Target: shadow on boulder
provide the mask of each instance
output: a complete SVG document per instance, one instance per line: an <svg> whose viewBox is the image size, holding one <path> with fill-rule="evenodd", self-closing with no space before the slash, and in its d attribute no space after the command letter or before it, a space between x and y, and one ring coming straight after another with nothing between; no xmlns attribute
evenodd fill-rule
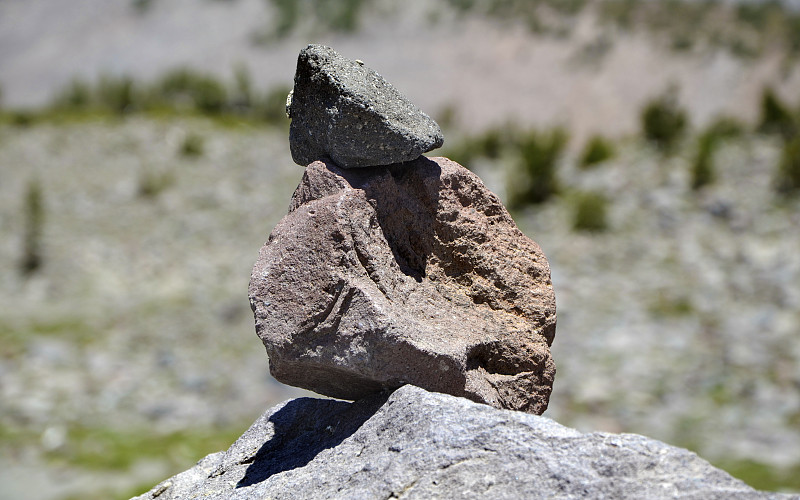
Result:
<svg viewBox="0 0 800 500"><path fill-rule="evenodd" d="M265 442L254 456L240 463L250 463L241 480L237 483L236 488L248 487L259 483L276 474L305 466L324 450L334 448L360 428L363 423L375 414L388 398L390 393L380 393L352 403L343 401L308 398L301 398L290 401L279 410L269 416L268 422L273 428L272 438ZM249 431L240 440L248 440Z"/></svg>
<svg viewBox="0 0 800 500"><path fill-rule="evenodd" d="M441 167L435 162L425 157L420 157L412 162L391 165L369 169L344 170L336 168L332 171L346 179L353 188L363 190L367 199L374 209L379 226L391 250L395 261L402 272L420 283L426 276L426 269L429 258L436 248L436 233L439 228L436 218L442 188L441 175ZM364 257L359 257L369 272L370 254L364 252Z"/></svg>

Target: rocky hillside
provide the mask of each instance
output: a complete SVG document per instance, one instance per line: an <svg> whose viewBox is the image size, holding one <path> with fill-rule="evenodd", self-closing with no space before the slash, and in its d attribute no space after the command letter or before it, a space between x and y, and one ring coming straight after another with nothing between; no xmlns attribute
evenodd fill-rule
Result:
<svg viewBox="0 0 800 500"><path fill-rule="evenodd" d="M0 498L128 498L213 451L225 449L265 408L299 393L270 379L247 299L247 283L260 246L285 211L303 170L291 163L285 126L271 115L266 122L242 115L236 97L211 112L186 105L184 95L149 108L95 109L90 106L19 113L14 107L44 104L76 75L93 84L102 73L131 74L134 87L143 88L179 64L206 70L230 87L237 85L234 68L242 61L259 92L291 82L297 51L313 38L368 62L445 126L445 154L471 168L509 206L519 227L540 244L552 267L559 323L552 349L557 371L547 416L583 431L636 432L693 450L760 488L795 487L800 465L800 252L800 201L775 191L776 170L791 139L757 125L764 112L762 92L767 83L791 106L797 103L800 73L788 40L777 35L768 44L741 28L749 53L736 53L735 44L698 43L676 52L675 32L625 28L599 21L594 3L569 18L569 35L537 31L504 18L454 10L450 2L412 2L401 12L370 2L353 30L322 26L310 16L277 38L277 2L93 2L0 2L0 80L3 90L0 130L0 391ZM668 152L641 138L640 114L645 103L671 86L688 115L685 133ZM541 159L554 149L552 192L541 203L517 202L526 153ZM741 119L739 134L724 135L713 147L712 176L694 190L704 127L721 110ZM584 169L583 148L595 131L609 138L612 154ZM557 124L567 132L562 137L548 128Z"/></svg>
<svg viewBox="0 0 800 500"><path fill-rule="evenodd" d="M727 2L709 9L705 0L680 0L676 2L648 2L640 0L599 0L591 2L511 1L484 0L479 2L409 0L399 4L386 0L363 0L336 2L296 2L253 0L204 1L188 0L75 0L68 3L45 0L33 4L19 0L0 3L0 86L7 106L42 106L74 78L93 81L104 75L127 75L148 81L175 67L186 66L211 72L218 78L234 81L237 68L247 68L260 89L290 85L298 49L311 42L331 45L347 57L365 60L433 116L455 110L461 126L474 131L512 119L526 125L565 125L580 139L595 131L622 135L636 131L638 111L645 101L673 84L681 89L681 98L699 125L723 113L751 120L757 117L759 96L764 85L774 85L795 102L800 80L796 62L798 15L796 11L758 2Z"/></svg>
<svg viewBox="0 0 800 500"><path fill-rule="evenodd" d="M4 484L40 479L45 498L81 487L81 469L92 476L143 461L161 465L140 472L145 485L213 450L189 447L184 454L167 455L125 441L157 430L163 440L210 443L187 429L226 436L214 446L222 450L265 407L293 393L269 381L264 351L254 333L245 290L257 251L284 210L303 169L290 163L285 132L220 126L204 120L158 120L136 119L1 129L0 151L3 227L3 286L2 428L10 446L4 447ZM718 181L697 194L688 187L688 151L665 161L639 141L621 145L617 158L584 172L565 159L559 176L572 190L604 193L608 200L608 229L598 233L573 230L577 197L568 193L516 215L519 226L540 243L551 264L560 320L553 349L558 369L548 416L579 429L638 432L693 449L713 460L734 457L782 467L798 463L797 424L798 307L800 210L796 201L780 202L769 184L779 149L772 139L753 137L727 143L718 151ZM27 183L39 179L44 210L40 269L27 277L18 272L24 242ZM476 162L475 168L499 194L505 190L504 162ZM44 464L71 471L68 479L47 483L36 473ZM187 135L202 137L203 154L187 157L181 147Z"/></svg>

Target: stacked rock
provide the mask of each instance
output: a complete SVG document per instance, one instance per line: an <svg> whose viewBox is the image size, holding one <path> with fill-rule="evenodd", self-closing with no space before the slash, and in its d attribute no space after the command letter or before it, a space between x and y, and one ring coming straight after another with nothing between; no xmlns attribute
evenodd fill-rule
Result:
<svg viewBox="0 0 800 500"><path fill-rule="evenodd" d="M249 293L258 334L267 349L272 376L282 382L341 399L356 399L407 384L467 398L496 407L541 414L547 406L556 369L549 351L555 333L556 315L549 265L539 246L520 232L500 200L473 173L446 158L427 158L421 155L444 144L440 127L374 71L323 46L309 45L299 55L294 87L286 108L291 118L290 143L293 160L307 169L291 200L288 215L281 220L261 250L251 278Z"/></svg>

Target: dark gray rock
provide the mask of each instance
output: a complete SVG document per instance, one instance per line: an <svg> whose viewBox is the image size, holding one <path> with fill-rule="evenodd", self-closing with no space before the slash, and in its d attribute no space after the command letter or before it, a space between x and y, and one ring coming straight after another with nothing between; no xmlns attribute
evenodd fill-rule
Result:
<svg viewBox="0 0 800 500"><path fill-rule="evenodd" d="M548 349L555 333L556 309L548 262L538 245L520 231L498 198L472 173L449 159L420 157L411 162L367 169L346 170L319 161L309 165L292 199L290 213L274 228L253 269L249 295L255 315L257 332L266 347L273 376L280 381L337 398L354 400L408 383L430 390L461 396L497 407L541 414L547 407L556 369Z"/></svg>
<svg viewBox="0 0 800 500"><path fill-rule="evenodd" d="M304 398L288 401L266 412L226 451L207 456L193 468L163 482L136 499L183 500L202 499L386 499L485 498L508 499L568 498L651 499L796 499L800 497L756 491L690 452L635 434L582 433L540 416L491 408L462 399L405 385L390 396L377 395L354 403Z"/></svg>
<svg viewBox="0 0 800 500"><path fill-rule="evenodd" d="M305 166L316 160L330 158L340 167L347 168L383 165L413 160L423 153L442 146L444 137L438 125L377 73L358 62L346 59L327 46L310 45L299 54L291 102L287 104L287 112L292 120L290 130L290 149L295 163Z"/></svg>

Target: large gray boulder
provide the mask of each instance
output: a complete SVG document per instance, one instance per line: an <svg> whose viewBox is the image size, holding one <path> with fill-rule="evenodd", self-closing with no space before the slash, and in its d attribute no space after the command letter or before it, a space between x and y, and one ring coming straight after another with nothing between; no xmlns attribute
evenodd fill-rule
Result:
<svg viewBox="0 0 800 500"><path fill-rule="evenodd" d="M780 499L800 497L756 491L692 453L643 436L631 434L582 433L541 416L495 409L452 396L428 392L406 385L389 396L378 395L353 403L305 398L291 400L265 412L227 451L209 455L189 470L161 483L137 500L243 499L434 499L491 498L495 499L586 498L631 499Z"/></svg>
<svg viewBox="0 0 800 500"><path fill-rule="evenodd" d="M361 63L344 58L332 49L321 45L310 45L299 53L293 90L286 110L292 120L290 130L290 147L293 160L304 167L313 161L330 158L340 167L347 168L383 165L413 160L423 153L442 146L444 137L436 122L420 110L381 76Z"/></svg>
<svg viewBox="0 0 800 500"><path fill-rule="evenodd" d="M344 170L331 163L316 162L309 165L292 199L289 214L274 228L253 269L249 294L256 321L256 331L267 349L272 376L282 382L337 398L354 400L408 383L434 391L461 396L497 407L541 414L547 406L556 370L549 351L556 327L555 299L547 260L538 245L519 230L498 198L471 172L447 158L419 158L411 162L367 169Z"/></svg>

